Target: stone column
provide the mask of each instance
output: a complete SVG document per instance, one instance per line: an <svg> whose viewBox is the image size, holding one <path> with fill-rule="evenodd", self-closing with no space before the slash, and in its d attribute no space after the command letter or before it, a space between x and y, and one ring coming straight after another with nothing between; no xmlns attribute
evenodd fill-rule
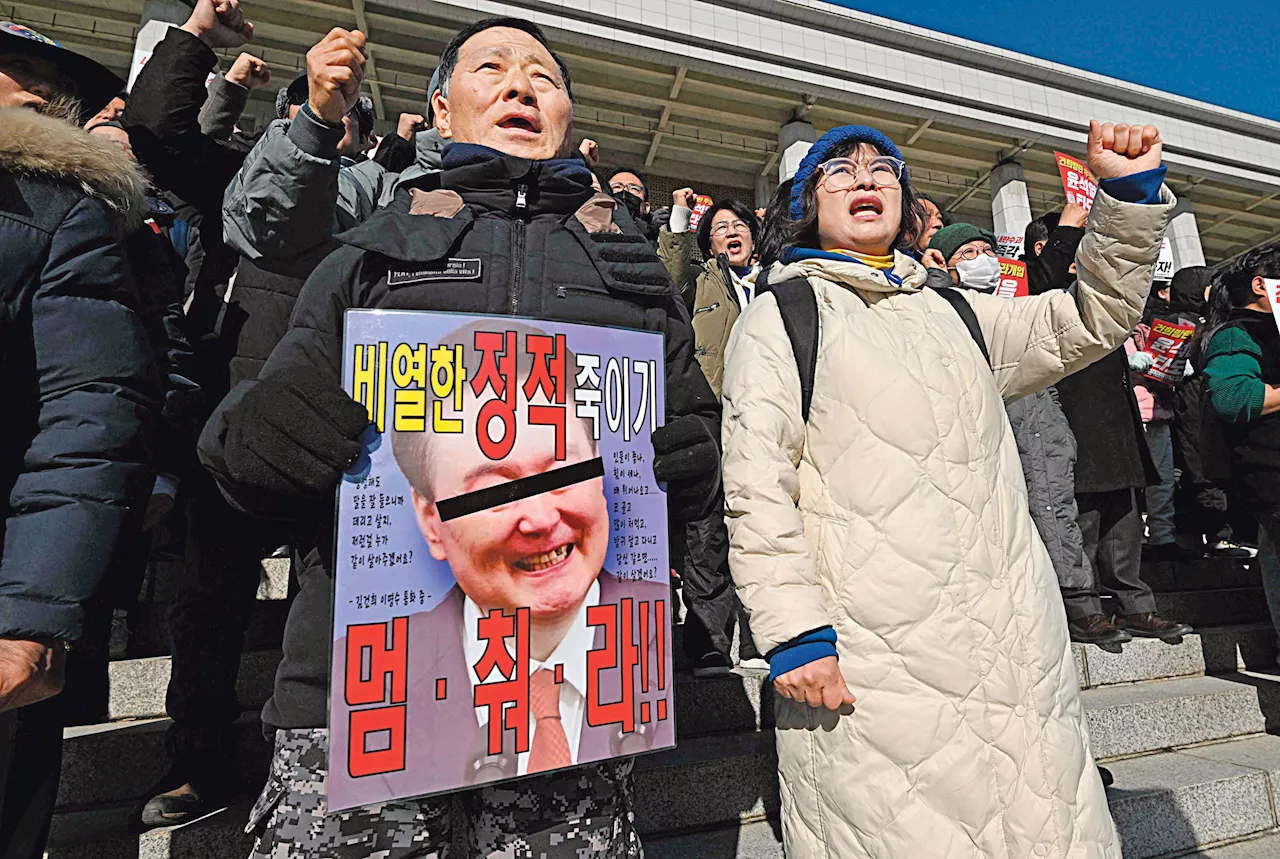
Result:
<svg viewBox="0 0 1280 859"><path fill-rule="evenodd" d="M779 184L771 175L762 175L756 177L755 184L755 204L756 208L763 208L768 206Z"/></svg>
<svg viewBox="0 0 1280 859"><path fill-rule="evenodd" d="M179 0L147 0L142 11L139 28L129 72L127 84L130 89L142 67L170 27L185 23L191 13L191 7Z"/></svg>
<svg viewBox="0 0 1280 859"><path fill-rule="evenodd" d="M797 170L801 161L817 138L816 130L812 124L804 121L792 121L782 126L779 132L779 150L778 183L780 184L792 178Z"/></svg>
<svg viewBox="0 0 1280 859"><path fill-rule="evenodd" d="M1014 161L1007 161L996 165L991 174L990 181L994 230L997 236L1006 235L1025 236L1026 227L1033 219L1022 165Z"/></svg>
<svg viewBox="0 0 1280 859"><path fill-rule="evenodd" d="M1185 198L1180 198L1174 210L1166 236L1170 243L1174 261L1174 272L1186 267L1206 265L1197 222L1191 201Z"/></svg>

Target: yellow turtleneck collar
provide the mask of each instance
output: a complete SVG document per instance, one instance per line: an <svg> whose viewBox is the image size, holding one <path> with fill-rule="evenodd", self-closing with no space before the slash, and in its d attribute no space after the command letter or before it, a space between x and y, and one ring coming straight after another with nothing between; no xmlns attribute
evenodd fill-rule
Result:
<svg viewBox="0 0 1280 859"><path fill-rule="evenodd" d="M833 252L853 258L871 267L881 270L890 271L894 268L895 262L895 257L893 253L884 256L878 255L868 255L846 250L836 250Z"/></svg>

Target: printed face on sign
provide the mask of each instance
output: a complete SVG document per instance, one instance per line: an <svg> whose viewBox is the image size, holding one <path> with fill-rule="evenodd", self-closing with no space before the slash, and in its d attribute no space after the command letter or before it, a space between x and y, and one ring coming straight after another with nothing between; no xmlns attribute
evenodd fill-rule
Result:
<svg viewBox="0 0 1280 859"><path fill-rule="evenodd" d="M572 417L560 427L531 420L531 409L549 402L540 392L531 402L519 389L511 425L498 429L502 416L488 415L489 433L495 437L507 430L512 437L509 451L500 459L490 459L471 432L431 435L412 457L397 454L402 468L414 486L412 498L418 523L433 558L447 562L459 586L482 610L528 608L535 623L570 616L577 611L602 568L609 545L609 520L601 472L581 469L596 461L599 454L588 422ZM481 427L481 415L492 395L476 396L468 384L460 417L463 427ZM553 472L573 476L576 472L596 475L560 486Z"/></svg>

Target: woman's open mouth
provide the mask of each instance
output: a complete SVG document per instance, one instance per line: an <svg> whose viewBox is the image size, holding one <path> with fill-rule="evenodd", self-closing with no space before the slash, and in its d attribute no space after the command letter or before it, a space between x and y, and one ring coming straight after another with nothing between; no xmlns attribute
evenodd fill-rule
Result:
<svg viewBox="0 0 1280 859"><path fill-rule="evenodd" d="M513 565L522 571L530 573L539 573L544 572L565 562L573 552L574 544L568 543L549 552L525 557L517 561Z"/></svg>

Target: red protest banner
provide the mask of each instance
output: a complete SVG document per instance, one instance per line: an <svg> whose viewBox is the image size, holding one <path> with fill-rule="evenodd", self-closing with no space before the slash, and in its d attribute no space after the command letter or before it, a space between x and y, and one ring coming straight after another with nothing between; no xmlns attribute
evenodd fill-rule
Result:
<svg viewBox="0 0 1280 859"><path fill-rule="evenodd" d="M1054 155L1058 165L1068 203L1074 203L1082 207L1087 211L1091 208L1097 192L1097 179L1084 163L1072 156L1055 151Z"/></svg>
<svg viewBox="0 0 1280 859"><path fill-rule="evenodd" d="M1192 323L1181 324L1155 318L1150 326L1143 349L1154 357L1153 365L1143 376L1148 379L1171 385L1180 382L1184 376L1186 359L1181 353L1183 345L1195 334L1196 326Z"/></svg>
<svg viewBox="0 0 1280 859"><path fill-rule="evenodd" d="M996 289L995 294L1007 298L1029 295L1026 262L1000 257L999 261L1001 265L1001 277L1000 282Z"/></svg>
<svg viewBox="0 0 1280 859"><path fill-rule="evenodd" d="M711 197L704 195L696 195L694 199L694 204L690 218L689 225L690 231L696 231L700 220L711 207L713 205L713 201Z"/></svg>

